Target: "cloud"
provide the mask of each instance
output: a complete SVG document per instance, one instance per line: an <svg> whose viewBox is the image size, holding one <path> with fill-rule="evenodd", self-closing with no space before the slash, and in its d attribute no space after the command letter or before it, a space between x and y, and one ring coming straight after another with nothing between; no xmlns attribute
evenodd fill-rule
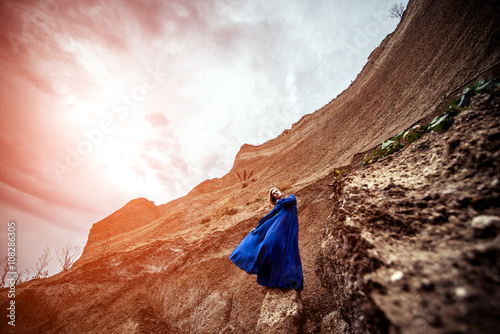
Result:
<svg viewBox="0 0 500 334"><path fill-rule="evenodd" d="M152 112L154 113L149 113L145 116L145 120L149 123L151 127L167 127L169 124L168 120L165 114L164 114L157 112Z"/></svg>
<svg viewBox="0 0 500 334"><path fill-rule="evenodd" d="M70 236L89 228L92 223L114 211L134 197L145 197L161 204L183 195L205 179L222 176L231 168L235 155L243 143L260 144L278 135L306 114L321 107L342 91L361 69L369 53L394 26L385 23L378 13L391 4L389 0L365 1L362 9L351 1L318 1L313 4L299 1L183 0L156 1L140 0L116 2L88 1L19 1L7 0L0 2L0 65L3 74L0 84L2 122L0 126L0 202L3 220L18 216ZM67 167L61 181L53 167L55 162ZM79 162L67 163L71 151L79 154Z"/></svg>

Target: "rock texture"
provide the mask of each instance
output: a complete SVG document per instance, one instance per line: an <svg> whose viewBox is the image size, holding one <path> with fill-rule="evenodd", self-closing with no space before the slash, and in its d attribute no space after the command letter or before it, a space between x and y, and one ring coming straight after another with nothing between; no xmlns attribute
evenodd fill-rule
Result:
<svg viewBox="0 0 500 334"><path fill-rule="evenodd" d="M259 318L257 324L257 331L263 333L281 333L285 334L290 333L297 333L300 327L300 323L302 310L302 305L300 295L296 292L292 290L284 290L276 289L267 293L262 304Z"/></svg>
<svg viewBox="0 0 500 334"><path fill-rule="evenodd" d="M324 235L318 269L322 281L336 298L337 310L357 333L372 333L393 331L407 333L491 333L496 332L500 317L500 240L497 236L500 220L500 154L495 148L500 147L500 88L495 93L496 101L483 108L473 107L459 114L453 126L445 133L430 133L399 152L333 183L335 206Z"/></svg>
<svg viewBox="0 0 500 334"><path fill-rule="evenodd" d="M447 133L429 133L401 151L360 171L362 154L418 122L427 123L467 85L482 77L500 77L500 3L493 1L411 0L400 24L370 56L368 63L350 87L325 107L306 116L276 138L260 146L243 145L230 172L222 178L204 181L184 197L159 206L145 199L136 199L92 227L84 253L71 269L49 278L22 283L16 289L16 329L1 321L1 332L38 333L453 333L492 333L500 325L498 309L500 275L498 226L499 156L498 93L477 98L470 109L461 113ZM276 184L297 195L300 227L299 240L304 272L304 289L300 294L260 287L253 277L236 268L227 258L233 249L271 207L266 203L267 189ZM254 171L243 189L236 173ZM0 306L5 313L8 301L6 291L0 290ZM348 175L336 180L334 169L346 169Z"/></svg>

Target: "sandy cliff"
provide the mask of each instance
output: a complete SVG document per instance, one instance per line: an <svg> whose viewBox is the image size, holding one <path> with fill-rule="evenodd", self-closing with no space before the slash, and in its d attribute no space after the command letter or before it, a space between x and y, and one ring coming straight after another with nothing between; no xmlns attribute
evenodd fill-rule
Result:
<svg viewBox="0 0 500 334"><path fill-rule="evenodd" d="M397 29L382 42L351 86L325 107L300 119L291 129L261 146L242 145L231 170L224 177L203 182L184 197L159 206L145 199L136 199L92 227L82 256L69 271L20 285L16 296L18 333L295 333L484 333L499 326L498 304L500 275L497 261L500 249L495 219L491 218L482 236L476 217L500 215L498 208L499 142L499 97L490 94L485 103L475 102L474 107L460 115L448 132L428 134L397 153L360 171L360 156L413 124L429 122L462 89L479 78L500 77L500 3L493 1L411 0ZM304 289L301 293L261 288L252 276L245 274L227 259L232 250L271 208L265 199L270 185L290 186L285 192L297 195L300 227L299 242L304 270ZM236 173L253 172L247 186L243 189ZM347 176L337 180L333 172L338 167L348 171ZM1 308L6 310L6 294L0 294ZM4 322L0 324L3 333L13 329Z"/></svg>

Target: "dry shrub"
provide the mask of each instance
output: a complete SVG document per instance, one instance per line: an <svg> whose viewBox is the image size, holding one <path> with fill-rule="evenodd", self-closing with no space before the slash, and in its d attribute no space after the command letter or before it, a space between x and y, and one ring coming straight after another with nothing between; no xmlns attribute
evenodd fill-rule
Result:
<svg viewBox="0 0 500 334"><path fill-rule="evenodd" d="M211 211L211 215L216 219L218 219L224 216L225 215L233 215L237 213L239 209L230 205L227 204L223 206L215 209Z"/></svg>
<svg viewBox="0 0 500 334"><path fill-rule="evenodd" d="M282 192L283 192L291 188L292 184L291 181L285 181L281 183L280 183L278 187Z"/></svg>

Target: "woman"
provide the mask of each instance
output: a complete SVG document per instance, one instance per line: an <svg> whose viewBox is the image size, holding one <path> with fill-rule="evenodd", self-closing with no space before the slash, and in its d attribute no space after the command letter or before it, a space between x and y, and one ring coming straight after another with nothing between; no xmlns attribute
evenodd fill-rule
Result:
<svg viewBox="0 0 500 334"><path fill-rule="evenodd" d="M257 283L266 287L293 288L300 291L303 287L303 276L298 244L298 222L296 200L294 194L284 198L279 188L272 188L269 193L271 202L275 205L272 211L262 218L257 225L242 241L230 255L230 260L240 268L251 274L257 274Z"/></svg>

